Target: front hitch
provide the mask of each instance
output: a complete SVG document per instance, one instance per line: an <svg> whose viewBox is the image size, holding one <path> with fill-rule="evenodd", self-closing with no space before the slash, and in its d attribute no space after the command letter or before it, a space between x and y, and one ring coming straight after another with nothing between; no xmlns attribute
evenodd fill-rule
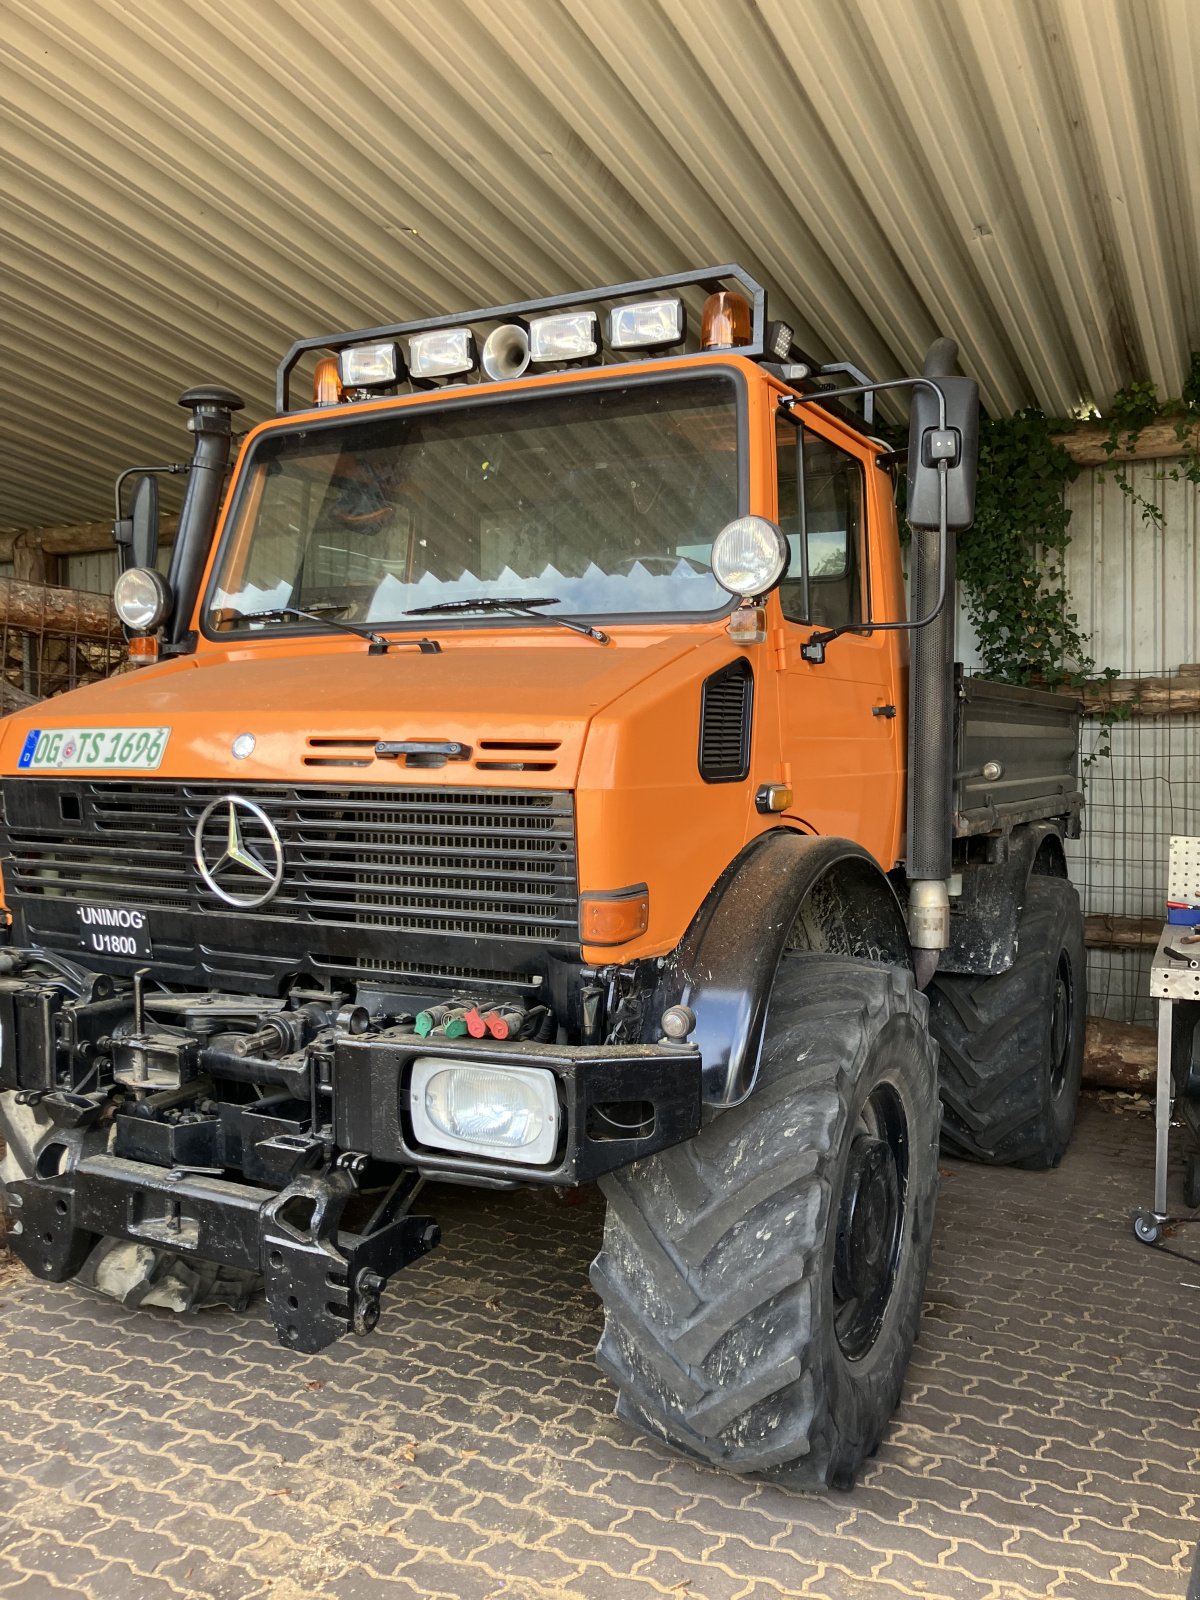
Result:
<svg viewBox="0 0 1200 1600"><path fill-rule="evenodd" d="M133 1240L173 1254L210 1261L262 1275L267 1302L280 1343L303 1353L316 1353L349 1332L369 1333L378 1322L381 1292L391 1275L423 1256L440 1241L436 1220L409 1210L424 1182L414 1170L403 1173L359 1233L339 1226L347 1202L359 1191L350 1165L299 1174L281 1191L266 1190L202 1172L164 1168L103 1153L85 1155L79 1145L56 1129L39 1149L35 1176L9 1184L12 1248L35 1276L61 1282L76 1275L93 1246L104 1236Z"/></svg>

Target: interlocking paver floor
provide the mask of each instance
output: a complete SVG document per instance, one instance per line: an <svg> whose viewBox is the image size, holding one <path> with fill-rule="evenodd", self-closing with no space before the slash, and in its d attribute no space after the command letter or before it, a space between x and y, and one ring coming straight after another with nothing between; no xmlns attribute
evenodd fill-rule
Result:
<svg viewBox="0 0 1200 1600"><path fill-rule="evenodd" d="M566 1206L545 1195L438 1192L445 1246L393 1283L376 1336L303 1359L277 1348L261 1309L240 1317L214 1310L184 1321L161 1311L129 1311L72 1286L49 1287L13 1272L0 1294L0 1597L45 1600L66 1593L92 1600L385 1600L446 1595L456 1600L734 1600L922 1596L926 1600L1179 1600L1185 1592L1200 1491L1200 1268L1147 1250L1132 1239L1126 1213L1149 1195L1150 1121L1092 1098L1063 1169L1047 1175L944 1164L936 1250L921 1336L899 1413L882 1449L854 1492L811 1497L720 1475L630 1433L610 1415L611 1393L591 1363L599 1316L586 1276L602 1220L597 1198Z"/></svg>

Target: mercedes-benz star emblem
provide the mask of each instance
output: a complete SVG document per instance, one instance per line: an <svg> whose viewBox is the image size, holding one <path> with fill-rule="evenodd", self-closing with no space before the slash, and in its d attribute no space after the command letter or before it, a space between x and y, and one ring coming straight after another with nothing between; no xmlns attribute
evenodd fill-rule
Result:
<svg viewBox="0 0 1200 1600"><path fill-rule="evenodd" d="M234 794L213 800L203 811L194 829L195 863L208 889L227 903L241 909L256 909L271 900L278 890L283 877L283 848L277 829L260 805Z"/></svg>

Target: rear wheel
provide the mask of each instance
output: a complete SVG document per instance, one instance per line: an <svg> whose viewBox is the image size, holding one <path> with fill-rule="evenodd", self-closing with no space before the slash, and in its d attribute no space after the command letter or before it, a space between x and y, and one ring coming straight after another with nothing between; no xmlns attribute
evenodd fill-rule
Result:
<svg viewBox="0 0 1200 1600"><path fill-rule="evenodd" d="M944 1105L943 1144L948 1153L991 1163L1049 1169L1060 1162L1073 1132L1082 1072L1086 1003L1086 966L1079 899L1073 886L1062 877L1031 877L1018 926L1016 959L1008 971L993 977L937 976L929 986L931 1030L940 1047L940 1086Z"/></svg>
<svg viewBox="0 0 1200 1600"><path fill-rule="evenodd" d="M606 1313L597 1359L618 1388L617 1414L705 1460L739 1472L768 1473L802 1487L847 1486L877 1445L895 1407L917 1327L931 1244L938 1123L935 1052L926 1030L926 1004L907 972L827 956L795 955L783 959L772 996L758 1083L748 1102L714 1117L694 1139L601 1180L609 1204L603 1246L591 1272Z"/></svg>

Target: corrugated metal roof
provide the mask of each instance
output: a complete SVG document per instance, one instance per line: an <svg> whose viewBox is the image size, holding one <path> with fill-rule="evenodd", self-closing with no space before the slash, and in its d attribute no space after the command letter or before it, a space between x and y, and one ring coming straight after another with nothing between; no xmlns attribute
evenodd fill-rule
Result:
<svg viewBox="0 0 1200 1600"><path fill-rule="evenodd" d="M1140 375L1177 394L1200 328L1200 7L1191 0L510 0L189 0L0 0L0 308L9 362L25 377L0 395L0 527L100 518L120 466L188 453L173 402L188 383L219 378L246 394L252 420L268 413L274 364L294 338L736 259L762 278L813 354L849 357L881 377L913 369L937 332L954 333L990 407L1005 411L1031 401L1062 414ZM47 379L47 353L70 360L67 378Z"/></svg>

